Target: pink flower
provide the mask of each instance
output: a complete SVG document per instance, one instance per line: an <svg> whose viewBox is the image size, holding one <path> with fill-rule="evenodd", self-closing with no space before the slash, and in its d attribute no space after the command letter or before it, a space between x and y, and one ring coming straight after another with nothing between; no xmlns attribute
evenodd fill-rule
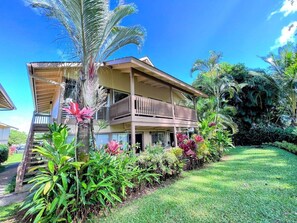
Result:
<svg viewBox="0 0 297 223"><path fill-rule="evenodd" d="M123 151L120 150L121 146L119 143L113 140L111 141L107 144L107 147L106 152L112 155L116 155L123 152Z"/></svg>
<svg viewBox="0 0 297 223"><path fill-rule="evenodd" d="M70 102L70 107L68 108L63 108L67 113L75 116L78 122L81 122L86 119L91 119L94 113L93 109L89 108L84 108L81 110L80 111L78 103Z"/></svg>

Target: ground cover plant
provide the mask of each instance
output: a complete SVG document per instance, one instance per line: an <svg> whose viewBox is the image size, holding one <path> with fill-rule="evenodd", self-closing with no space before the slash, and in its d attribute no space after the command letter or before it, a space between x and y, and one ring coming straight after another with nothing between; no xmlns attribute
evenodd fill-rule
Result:
<svg viewBox="0 0 297 223"><path fill-rule="evenodd" d="M208 168L184 172L182 179L165 188L159 189L151 194L130 202L124 206L113 210L111 214L102 221L104 222L127 222L131 223L136 222L206 222L295 222L297 210L297 181L296 177L297 173L297 157L285 151L272 147L266 147L262 149L243 147L230 150L224 161L211 164ZM98 222L98 217L93 220Z"/></svg>
<svg viewBox="0 0 297 223"><path fill-rule="evenodd" d="M277 141L271 144L280 148L288 151L292 153L297 155L297 145L295 144L284 141L281 142Z"/></svg>
<svg viewBox="0 0 297 223"><path fill-rule="evenodd" d="M13 204L1 207L0 208L0 222L1 222L14 218L14 217L18 211L20 206L20 203L15 203Z"/></svg>

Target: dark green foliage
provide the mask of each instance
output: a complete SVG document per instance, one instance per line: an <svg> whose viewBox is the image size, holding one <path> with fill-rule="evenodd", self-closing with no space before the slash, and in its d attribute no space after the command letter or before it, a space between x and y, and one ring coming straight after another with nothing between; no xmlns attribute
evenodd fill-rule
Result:
<svg viewBox="0 0 297 223"><path fill-rule="evenodd" d="M234 118L235 121L241 129L249 129L253 124L266 123L276 122L278 117L277 105L279 97L279 90L277 84L273 78L262 71L251 71L246 68L243 64L239 64L235 65L231 65L227 68L225 70L228 74L232 76L237 83L243 86L238 93L237 97L234 97L227 103L237 108L237 112Z"/></svg>
<svg viewBox="0 0 297 223"><path fill-rule="evenodd" d="M0 166L1 164L1 163L5 162L8 158L8 152L9 154L8 146L4 144L0 144Z"/></svg>
<svg viewBox="0 0 297 223"><path fill-rule="evenodd" d="M278 142L274 142L272 145L276 146L280 148L288 151L292 153L297 155L297 145L295 144L284 141L281 142L277 141Z"/></svg>
<svg viewBox="0 0 297 223"><path fill-rule="evenodd" d="M254 125L253 127L248 130L241 129L238 133L233 136L234 143L237 145L260 145L263 143L271 143L277 141L287 141L293 143L297 143L297 137L293 130L296 129L292 127L284 128L280 127L276 125Z"/></svg>
<svg viewBox="0 0 297 223"><path fill-rule="evenodd" d="M16 181L16 174L10 181L8 185L6 186L5 191L7 193L13 193L15 191Z"/></svg>

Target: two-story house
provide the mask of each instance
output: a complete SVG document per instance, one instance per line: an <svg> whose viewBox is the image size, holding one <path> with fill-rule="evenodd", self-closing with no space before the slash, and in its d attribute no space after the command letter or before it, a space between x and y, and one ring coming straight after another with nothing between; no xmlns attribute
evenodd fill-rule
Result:
<svg viewBox="0 0 297 223"><path fill-rule="evenodd" d="M137 142L140 146L139 150L144 150L146 145L160 143L164 146L176 145L176 132L184 130L191 129L197 125L197 116L196 111L185 106L190 97L193 104L197 97L206 97L206 95L191 86L156 68L148 58L137 59L133 57L128 57L105 62L100 70L99 75L100 84L106 89L107 95L107 99L106 106L94 115L95 123L94 130L96 134L96 142L99 147L111 140L115 140L123 144L128 144L133 145ZM34 62L27 65L33 97L35 109L27 145L27 149L23 164L23 173L30 165L30 148L32 144L34 133L43 131L47 131L47 124L56 121L62 124L68 116L62 109L64 102L67 98L72 98L71 92L74 87L80 68L80 63L42 62ZM108 124L107 128L103 129L99 132L96 123L97 118L107 120ZM70 135L75 136L75 119L70 119L67 124L71 128ZM56 84L66 82L65 90Z"/></svg>

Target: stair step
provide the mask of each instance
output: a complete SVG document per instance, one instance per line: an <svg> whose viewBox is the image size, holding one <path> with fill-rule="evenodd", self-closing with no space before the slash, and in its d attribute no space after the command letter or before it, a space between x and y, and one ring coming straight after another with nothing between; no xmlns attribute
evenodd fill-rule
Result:
<svg viewBox="0 0 297 223"><path fill-rule="evenodd" d="M39 160L37 161L30 161L27 163L31 166L36 166L36 164L43 164L47 161L45 160Z"/></svg>

